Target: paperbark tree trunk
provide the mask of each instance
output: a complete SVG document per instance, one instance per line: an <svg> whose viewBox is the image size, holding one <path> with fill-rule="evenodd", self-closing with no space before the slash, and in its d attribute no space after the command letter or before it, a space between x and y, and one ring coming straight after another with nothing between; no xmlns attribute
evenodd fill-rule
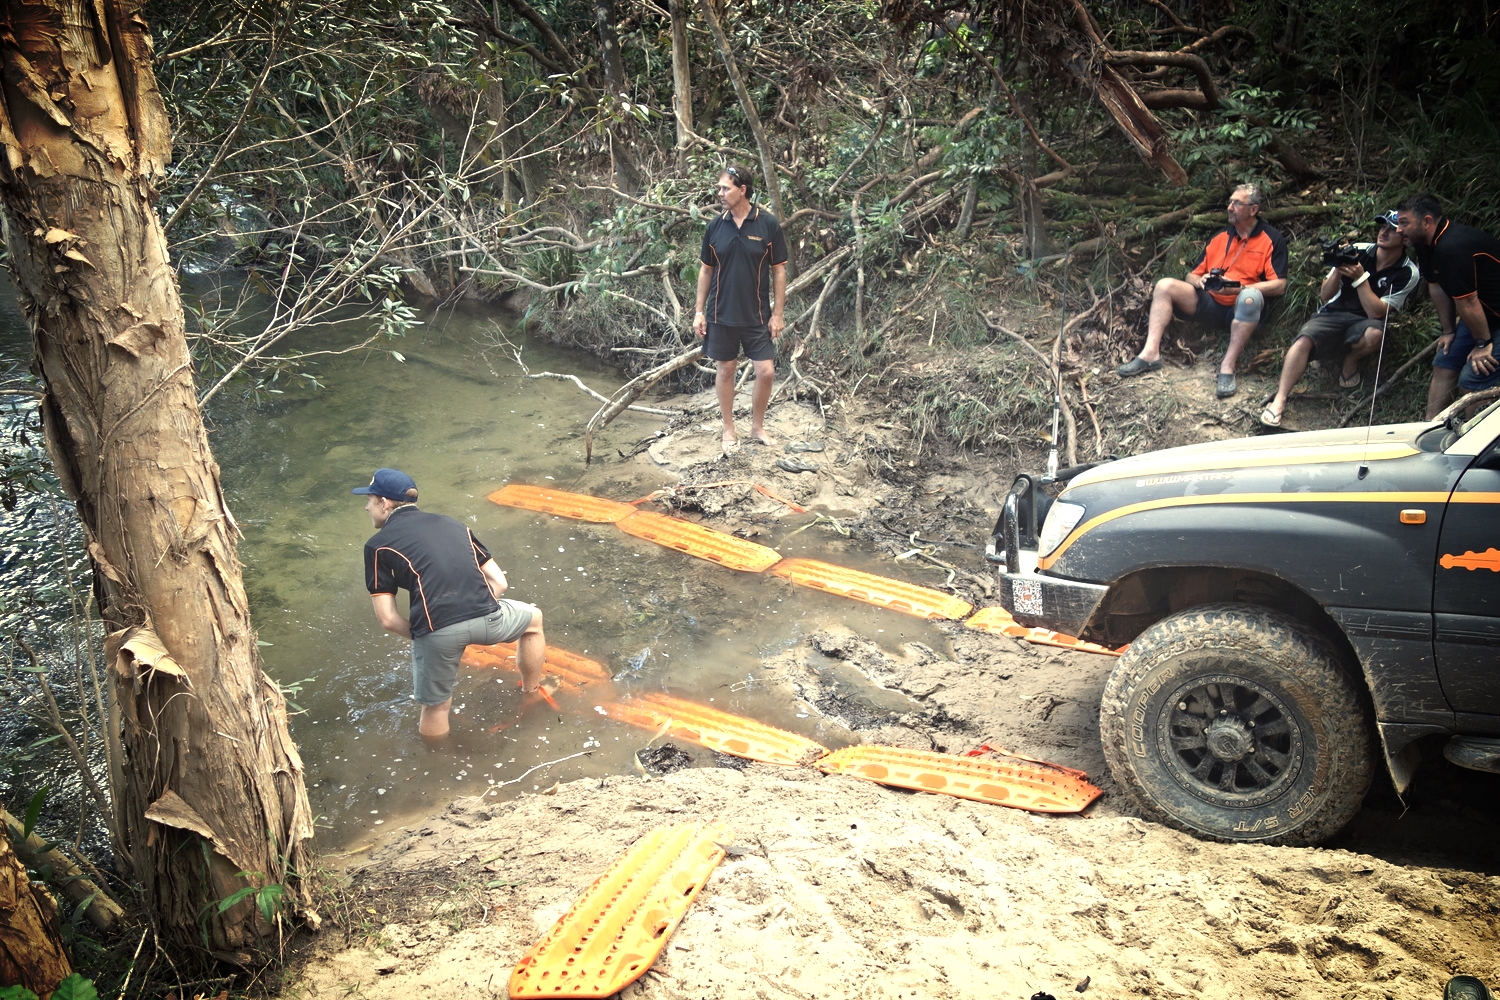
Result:
<svg viewBox="0 0 1500 1000"><path fill-rule="evenodd" d="M71 965L60 938L60 921L56 905L44 888L32 885L4 830L0 828L0 984L22 986L42 997L52 992L61 980L72 974Z"/></svg>
<svg viewBox="0 0 1500 1000"><path fill-rule="evenodd" d="M270 929L249 898L220 914L216 903L244 887L280 884L291 907L315 923L302 881L312 827L301 761L288 733L284 696L261 669L237 556L237 530L228 512L196 399L179 295L151 190L171 156L169 126L152 70L152 46L140 0L12 0L1 7L0 196L9 260L34 336L34 369L46 383L42 411L49 452L84 526L101 615L108 626L111 688L127 758L113 801L122 835L119 860L130 866L159 935L180 947L202 949L201 925L214 955L245 963Z"/></svg>

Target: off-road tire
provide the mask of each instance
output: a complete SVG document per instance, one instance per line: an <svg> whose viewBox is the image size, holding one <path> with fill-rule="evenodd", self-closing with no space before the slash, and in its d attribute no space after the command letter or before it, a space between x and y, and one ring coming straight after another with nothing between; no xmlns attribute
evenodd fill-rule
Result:
<svg viewBox="0 0 1500 1000"><path fill-rule="evenodd" d="M1374 746L1362 698L1331 644L1316 632L1281 612L1248 604L1215 604L1191 608L1160 621L1134 640L1105 684L1100 720L1104 753L1115 781L1130 795L1144 817L1193 834L1220 840L1311 846L1336 833L1358 811L1374 771Z"/></svg>

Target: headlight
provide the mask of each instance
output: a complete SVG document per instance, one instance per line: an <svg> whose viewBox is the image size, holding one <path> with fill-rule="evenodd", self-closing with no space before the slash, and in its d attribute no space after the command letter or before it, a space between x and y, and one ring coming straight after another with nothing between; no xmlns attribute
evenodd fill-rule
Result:
<svg viewBox="0 0 1500 1000"><path fill-rule="evenodd" d="M1039 537L1038 548L1038 556L1045 557L1057 548L1080 521L1085 512L1085 507L1078 504L1058 501L1053 503L1047 515Z"/></svg>

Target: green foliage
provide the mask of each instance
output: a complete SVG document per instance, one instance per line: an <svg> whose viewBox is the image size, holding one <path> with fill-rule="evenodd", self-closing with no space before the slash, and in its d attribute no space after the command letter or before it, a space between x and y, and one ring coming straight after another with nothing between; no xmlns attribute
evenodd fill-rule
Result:
<svg viewBox="0 0 1500 1000"><path fill-rule="evenodd" d="M217 913L222 914L247 899L253 899L257 910L268 923L276 920L286 907L288 894L286 887L277 883L268 883L260 886L252 885L241 888L215 904ZM251 879L263 879L262 873L257 872L239 871L236 876Z"/></svg>
<svg viewBox="0 0 1500 1000"><path fill-rule="evenodd" d="M52 1000L97 1000L98 995L92 981L78 974L74 973L61 981L51 995ZM0 988L0 1000L39 1000L36 994L22 986L13 985Z"/></svg>

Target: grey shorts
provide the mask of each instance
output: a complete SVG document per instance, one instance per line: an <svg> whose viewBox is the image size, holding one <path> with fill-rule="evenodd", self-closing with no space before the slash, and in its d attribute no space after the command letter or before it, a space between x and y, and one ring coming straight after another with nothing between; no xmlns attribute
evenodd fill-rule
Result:
<svg viewBox="0 0 1500 1000"><path fill-rule="evenodd" d="M448 625L412 640L413 680L413 698L425 707L440 705L450 699L456 682L460 657L467 645L488 645L516 640L530 625L537 610L534 606L513 600L501 600L496 610L491 614Z"/></svg>
<svg viewBox="0 0 1500 1000"><path fill-rule="evenodd" d="M1309 340L1313 347L1313 358L1322 361L1340 361L1351 347L1359 342L1370 328L1383 329L1383 320L1369 318L1361 314L1342 311L1330 312L1319 312L1307 320L1300 329L1297 336Z"/></svg>

